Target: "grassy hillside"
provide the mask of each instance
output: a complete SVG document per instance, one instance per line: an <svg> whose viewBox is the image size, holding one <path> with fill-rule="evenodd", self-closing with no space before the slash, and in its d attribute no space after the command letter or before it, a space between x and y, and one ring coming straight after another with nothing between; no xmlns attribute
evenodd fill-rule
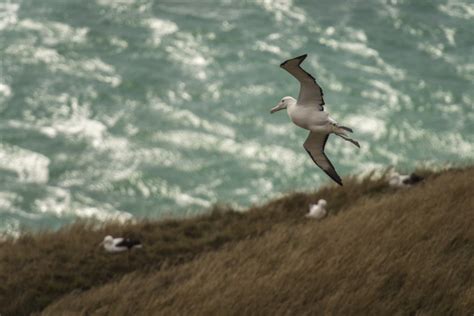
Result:
<svg viewBox="0 0 474 316"><path fill-rule="evenodd" d="M210 215L181 221L147 222L126 225L110 224L96 230L85 224L78 224L55 233L26 235L18 240L0 243L0 312L4 315L19 315L42 311L44 315L98 314L111 315L164 314L358 314L468 314L474 312L474 172L474 168L430 174L424 183L409 189L392 190L381 180L362 180L346 179L344 187L326 187L314 193L294 193L243 213L237 213L225 208L216 208ZM146 247L129 254L106 254L97 246L106 233L114 235L125 234L142 239ZM322 197L328 200L330 215L320 222L304 218L308 204Z"/></svg>

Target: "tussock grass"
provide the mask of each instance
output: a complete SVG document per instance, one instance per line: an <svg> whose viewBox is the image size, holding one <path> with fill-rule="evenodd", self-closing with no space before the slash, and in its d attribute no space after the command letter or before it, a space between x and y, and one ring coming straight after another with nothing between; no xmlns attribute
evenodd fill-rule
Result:
<svg viewBox="0 0 474 316"><path fill-rule="evenodd" d="M461 170L450 170L428 175L428 179L414 188L399 190L388 188L384 181L345 179L345 187L325 187L314 193L293 193L240 214L224 207L217 207L208 215L186 220L142 223L125 225L111 224L95 230L83 222L57 232L23 236L19 240L0 242L0 312L4 315L24 315L43 310L44 315L74 315L101 314L105 315L158 314L349 314L465 314L474 312L474 198L473 193L474 167ZM125 234L141 239L145 247L129 254L105 254L97 245L105 234L120 235ZM304 219L308 204L322 197L328 199L330 216L321 222Z"/></svg>

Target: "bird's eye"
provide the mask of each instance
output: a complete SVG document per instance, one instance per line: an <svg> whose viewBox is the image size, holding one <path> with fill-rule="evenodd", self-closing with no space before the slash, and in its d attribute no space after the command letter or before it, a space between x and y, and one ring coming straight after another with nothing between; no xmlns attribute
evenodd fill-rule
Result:
<svg viewBox="0 0 474 316"><path fill-rule="evenodd" d="M283 104L285 101L286 100L282 100Z"/></svg>

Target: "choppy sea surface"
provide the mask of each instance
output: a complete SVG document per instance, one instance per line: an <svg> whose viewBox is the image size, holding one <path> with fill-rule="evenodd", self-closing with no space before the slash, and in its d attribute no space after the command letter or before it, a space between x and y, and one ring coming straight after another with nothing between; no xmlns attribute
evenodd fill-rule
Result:
<svg viewBox="0 0 474 316"><path fill-rule="evenodd" d="M307 132L294 126L283 111L270 115L269 110L285 95L298 96L298 82L278 66L285 59L308 53L304 67L317 78L325 93L326 108L336 120L353 128L362 146L360 150L336 137L331 137L325 150L341 175L355 174L390 165L406 170L422 165L462 164L472 162L474 151L474 2L467 0L404 1L400 0L329 1L253 0L238 1L222 0L187 1L171 0L0 0L0 233L14 235L25 229L54 229L80 218L95 218L99 220L190 215L203 212L214 203L229 203L237 207L260 203L287 191L314 189L331 181L311 160L302 147Z"/></svg>

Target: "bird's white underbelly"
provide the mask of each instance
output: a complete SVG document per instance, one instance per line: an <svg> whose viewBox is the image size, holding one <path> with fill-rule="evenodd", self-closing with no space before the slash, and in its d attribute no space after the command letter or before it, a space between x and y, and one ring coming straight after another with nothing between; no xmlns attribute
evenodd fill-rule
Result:
<svg viewBox="0 0 474 316"><path fill-rule="evenodd" d="M112 245L113 246L106 245L105 248L107 252L111 252L113 253L118 252L122 252L128 249L125 247L119 247Z"/></svg>
<svg viewBox="0 0 474 316"><path fill-rule="evenodd" d="M287 110L289 116L293 123L298 126L305 129L310 130L317 132L322 132L328 130L330 126L328 119L328 113L323 111L319 111L316 106L308 106L294 105L288 107Z"/></svg>

